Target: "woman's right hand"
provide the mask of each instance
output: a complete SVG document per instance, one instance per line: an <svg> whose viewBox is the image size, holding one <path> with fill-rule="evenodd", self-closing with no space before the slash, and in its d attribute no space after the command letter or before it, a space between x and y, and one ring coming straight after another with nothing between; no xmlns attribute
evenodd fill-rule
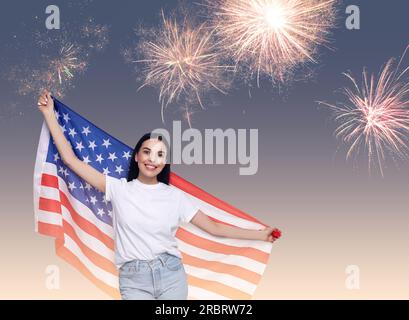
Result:
<svg viewBox="0 0 409 320"><path fill-rule="evenodd" d="M54 109L54 102L49 91L45 90L43 90L38 100L38 106L39 110L43 113L44 116L47 116L53 113Z"/></svg>

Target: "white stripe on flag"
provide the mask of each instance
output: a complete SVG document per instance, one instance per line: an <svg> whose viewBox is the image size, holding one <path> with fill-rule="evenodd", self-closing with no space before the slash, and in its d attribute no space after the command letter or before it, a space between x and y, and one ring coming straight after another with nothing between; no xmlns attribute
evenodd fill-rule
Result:
<svg viewBox="0 0 409 320"><path fill-rule="evenodd" d="M62 226L62 215L58 213L51 212L42 210L38 210L37 215L37 221L49 224L57 225L58 226Z"/></svg>
<svg viewBox="0 0 409 320"><path fill-rule="evenodd" d="M34 212L34 226L35 232L38 232L38 219L39 201L41 189L41 183L42 169L46 159L50 138L50 134L46 123L43 121L39 142L37 150L33 178L33 190Z"/></svg>
<svg viewBox="0 0 409 320"><path fill-rule="evenodd" d="M200 237L222 244L234 246L239 247L248 247L257 249L269 254L271 249L271 244L264 241L259 240L237 239L220 237L214 236L206 232L200 228L190 223L186 224L183 224L183 228L188 231Z"/></svg>
<svg viewBox="0 0 409 320"><path fill-rule="evenodd" d="M43 198L54 200L60 202L60 195L59 190L53 187L50 187L42 185L40 193L40 196Z"/></svg>
<svg viewBox="0 0 409 320"><path fill-rule="evenodd" d="M256 285L237 277L228 274L215 272L207 269L199 268L189 265L185 265L185 270L191 275L201 279L218 282L228 286L244 292L251 295L256 290Z"/></svg>

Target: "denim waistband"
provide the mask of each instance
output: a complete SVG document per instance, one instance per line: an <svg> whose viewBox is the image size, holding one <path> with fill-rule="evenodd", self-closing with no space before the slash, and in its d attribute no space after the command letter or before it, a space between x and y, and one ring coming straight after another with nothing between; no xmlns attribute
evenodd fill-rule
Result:
<svg viewBox="0 0 409 320"><path fill-rule="evenodd" d="M149 260L135 259L127 262L123 265L131 266L135 266L138 270L139 265L148 265L153 266L159 263L160 263L164 266L167 258L172 255L167 252L163 252L158 255L153 259Z"/></svg>

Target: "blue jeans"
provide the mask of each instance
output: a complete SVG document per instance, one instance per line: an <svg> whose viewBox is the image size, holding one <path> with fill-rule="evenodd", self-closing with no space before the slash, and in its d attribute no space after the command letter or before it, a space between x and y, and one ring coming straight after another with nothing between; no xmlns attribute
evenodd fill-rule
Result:
<svg viewBox="0 0 409 320"><path fill-rule="evenodd" d="M159 254L154 260L140 260L138 259L127 262L119 268L119 289L123 300L187 300L188 290L187 276L182 261L179 257L166 253Z"/></svg>

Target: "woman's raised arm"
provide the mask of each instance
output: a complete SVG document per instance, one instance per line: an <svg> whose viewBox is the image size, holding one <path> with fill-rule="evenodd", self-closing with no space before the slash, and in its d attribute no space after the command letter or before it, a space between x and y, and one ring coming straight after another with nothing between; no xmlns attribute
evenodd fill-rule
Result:
<svg viewBox="0 0 409 320"><path fill-rule="evenodd" d="M40 96L38 102L39 109L43 114L45 120L63 162L79 176L91 185L105 194L105 176L96 169L80 160L75 154L70 144L65 137L56 119L54 111L54 102L49 92L45 90Z"/></svg>

